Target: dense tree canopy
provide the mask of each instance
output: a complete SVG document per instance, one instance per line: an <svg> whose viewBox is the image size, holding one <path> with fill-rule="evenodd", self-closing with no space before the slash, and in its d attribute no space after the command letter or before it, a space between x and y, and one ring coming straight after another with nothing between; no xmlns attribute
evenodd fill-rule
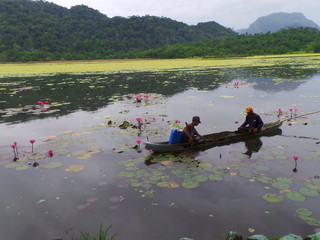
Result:
<svg viewBox="0 0 320 240"><path fill-rule="evenodd" d="M226 28L214 22L204 23L192 26L166 18L148 16L140 17L135 16L128 18L119 17L109 18L98 11L83 5L75 6L69 9L44 1L18 0L0 0L0 53L2 61L17 61L63 59L83 59L108 58L131 51L141 51L166 45L218 38L219 37L232 36L237 35L233 30Z"/></svg>
<svg viewBox="0 0 320 240"><path fill-rule="evenodd" d="M209 56L220 57L243 56L263 55L272 54L280 54L291 53L300 51L311 52L320 52L320 31L313 28L292 28L294 29L281 30L275 33L258 34L250 35L240 35L236 36L204 41L200 41L187 44L179 44L170 46L166 46L156 49L152 49L144 52L128 54L128 57L133 57L137 55L142 58L180 58L200 56L203 57Z"/></svg>
<svg viewBox="0 0 320 240"><path fill-rule="evenodd" d="M65 60L88 59L135 58L180 58L200 56L243 56L265 54L279 54L303 50L311 52L319 52L320 39L318 30L310 28L299 28L280 31L276 33L272 33L249 35L238 35L232 30L224 27L215 22L200 23L192 26L167 18L148 16L139 17L135 16L128 18L118 17L110 18L96 10L83 5L79 5L68 9L46 1L16 0L0 0L0 62Z"/></svg>

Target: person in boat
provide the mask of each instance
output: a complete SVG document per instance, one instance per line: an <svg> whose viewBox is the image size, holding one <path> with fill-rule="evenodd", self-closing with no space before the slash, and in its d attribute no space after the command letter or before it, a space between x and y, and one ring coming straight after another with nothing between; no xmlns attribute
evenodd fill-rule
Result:
<svg viewBox="0 0 320 240"><path fill-rule="evenodd" d="M183 138L182 142L185 143L193 144L198 143L205 140L204 137L199 134L195 128L195 126L198 126L200 122L201 124L200 117L198 116L194 116L191 123L186 123L186 125L183 130Z"/></svg>
<svg viewBox="0 0 320 240"><path fill-rule="evenodd" d="M257 114L253 112L253 108L251 107L247 107L245 111L247 113L245 121L238 129L239 132L255 132L260 131L264 124L260 116L260 115Z"/></svg>

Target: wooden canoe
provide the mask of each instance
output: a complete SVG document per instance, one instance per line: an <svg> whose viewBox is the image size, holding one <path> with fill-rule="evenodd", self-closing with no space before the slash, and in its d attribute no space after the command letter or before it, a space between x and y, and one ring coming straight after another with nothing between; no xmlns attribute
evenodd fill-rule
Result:
<svg viewBox="0 0 320 240"><path fill-rule="evenodd" d="M145 148L152 151L157 153L170 152L176 152L190 150L202 150L210 148L217 146L227 145L233 143L252 137L268 136L268 135L280 130L280 125L281 127L283 121L274 122L265 124L261 131L254 133L244 132L246 133L240 133L237 131L227 131L205 135L202 137L205 137L206 141L197 144L191 145L187 143L177 144L168 144L168 141L151 143L153 142L145 142Z"/></svg>

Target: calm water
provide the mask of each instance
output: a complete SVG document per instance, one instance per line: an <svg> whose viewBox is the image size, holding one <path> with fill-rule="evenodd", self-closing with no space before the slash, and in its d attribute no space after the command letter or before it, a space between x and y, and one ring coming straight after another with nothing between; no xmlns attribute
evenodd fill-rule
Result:
<svg viewBox="0 0 320 240"><path fill-rule="evenodd" d="M283 66L269 68L209 69L191 71L131 73L103 75L69 75L45 76L0 79L1 96L0 128L1 134L0 145L0 239L68 239L80 237L80 232L96 234L101 223L104 227L112 225L111 234L118 233L117 239L122 240L193 238L199 240L224 239L228 231L238 231L246 237L255 233L276 236L294 233L303 236L320 231L319 195L320 191L320 143L319 136L320 114L309 115L284 123L280 131L271 136L252 139L199 152L184 153L178 155L149 153L142 147L145 140L155 141L168 139L172 127L183 127L185 122L190 122L193 115L200 115L202 123L196 128L203 134L236 129L244 120L244 109L250 105L267 123L278 119L278 109L283 110L280 119L320 110L320 73L316 70L305 70ZM137 128L137 118L141 118L144 123L141 132ZM18 153L14 154L10 145L17 141ZM135 99L138 94L143 100L138 104ZM32 154L31 138L36 140ZM38 101L49 101L43 106L38 105ZM46 152L50 150L55 152L51 158ZM122 127L126 120L129 124L128 128ZM299 157L295 163L293 156ZM36 162L38 167L31 166Z"/></svg>

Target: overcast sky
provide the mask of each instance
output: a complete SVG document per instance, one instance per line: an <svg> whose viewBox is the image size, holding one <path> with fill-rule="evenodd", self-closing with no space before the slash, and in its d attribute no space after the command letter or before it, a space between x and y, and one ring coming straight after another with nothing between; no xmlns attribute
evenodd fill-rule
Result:
<svg viewBox="0 0 320 240"><path fill-rule="evenodd" d="M236 29L246 28L258 18L264 16L277 12L287 12L285 13L299 12L303 13L305 17L320 25L320 0L46 0L62 6L69 7L82 4L97 10L109 17L120 16L125 17L134 16L143 16L148 15L162 17L166 17L192 25L202 22L214 21L226 27Z"/></svg>

